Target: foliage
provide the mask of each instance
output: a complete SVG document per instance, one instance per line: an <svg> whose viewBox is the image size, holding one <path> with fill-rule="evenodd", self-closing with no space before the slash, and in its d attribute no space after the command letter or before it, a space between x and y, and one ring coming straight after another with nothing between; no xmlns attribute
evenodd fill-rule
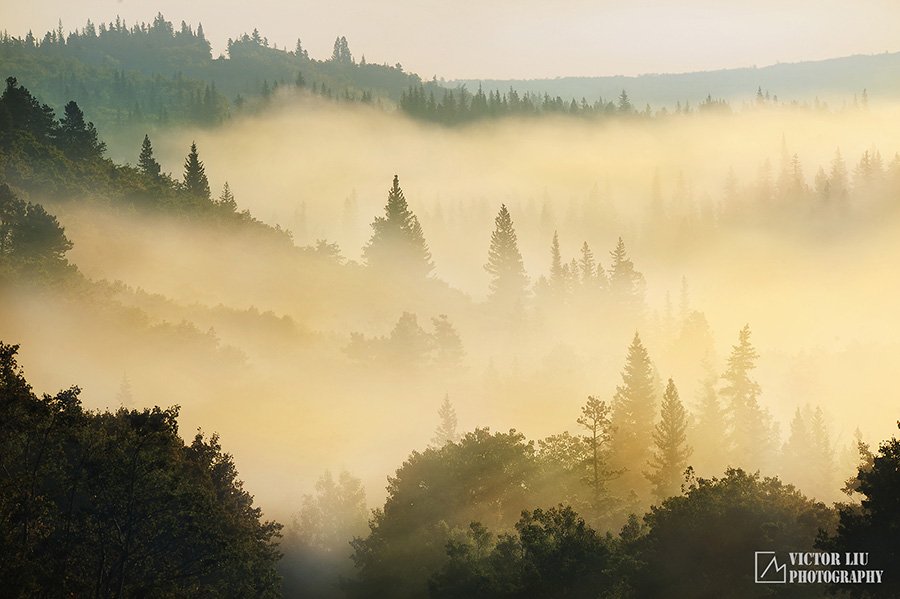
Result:
<svg viewBox="0 0 900 599"><path fill-rule="evenodd" d="M17 346L0 345L0 518L0 550L6 558L0 566L0 582L7 596L185 596L190 595L275 597L279 586L275 568L280 524L261 521L261 513L238 479L231 455L223 453L216 434L207 439L199 432L189 446L178 437L177 408L133 410L120 409L115 413L93 413L82 410L77 387L53 395L35 396L15 362Z"/></svg>
<svg viewBox="0 0 900 599"><path fill-rule="evenodd" d="M531 504L530 497L534 492L536 470L533 444L525 442L524 436L514 431L493 434L485 429L475 429L457 442L413 453L388 481L388 497L382 509L377 510L370 523L370 534L353 542L357 576L347 587L352 596L411 597L424 594L428 577L446 562L445 545L454 533L476 520L492 527L511 527L519 513Z"/></svg>
<svg viewBox="0 0 900 599"><path fill-rule="evenodd" d="M900 581L895 574L896 564L900 563L900 441L895 437L881 444L877 453L871 457L871 462L864 460L856 475L855 488L864 497L859 505L844 505L839 507L839 523L834 534L823 533L817 541L817 547L823 551L850 552L868 552L869 559L866 569L885 570L881 585L839 585L835 589L853 597L896 597L900 591Z"/></svg>
<svg viewBox="0 0 900 599"><path fill-rule="evenodd" d="M698 479L689 485L684 496L671 497L652 509L644 518L649 531L635 543L636 556L640 565L633 574L631 584L638 597L754 597L779 590L765 590L753 583L753 552L762 550L787 551L811 551L819 528L831 528L834 519L833 512L823 504L810 501L792 487L774 478L762 478L757 474L748 474L741 470L729 469L722 478ZM821 596L821 587L793 585L791 589L782 590L783 596Z"/></svg>

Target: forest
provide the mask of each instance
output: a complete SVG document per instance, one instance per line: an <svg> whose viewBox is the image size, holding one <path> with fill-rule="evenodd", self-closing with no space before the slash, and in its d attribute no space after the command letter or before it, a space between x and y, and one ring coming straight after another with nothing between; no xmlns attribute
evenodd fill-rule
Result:
<svg viewBox="0 0 900 599"><path fill-rule="evenodd" d="M708 97L695 108L639 109L628 93L597 101L448 86L352 56L346 38L338 37L331 60L311 60L299 40L294 50L274 48L257 30L228 41L228 58L213 59L201 25L176 28L160 15L151 25L115 23L0 40L6 87L0 97L0 490L0 586L9 596L522 597L898 596L900 447L892 374L900 364L895 303L900 184L898 105L862 92L839 108L779 102L759 85L744 107ZM865 553L881 584L758 585L754 580L754 551Z"/></svg>

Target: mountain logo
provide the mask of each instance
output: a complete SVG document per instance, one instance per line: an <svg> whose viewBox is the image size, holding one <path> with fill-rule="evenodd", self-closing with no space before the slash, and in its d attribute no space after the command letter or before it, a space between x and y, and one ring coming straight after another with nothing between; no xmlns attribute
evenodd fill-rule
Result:
<svg viewBox="0 0 900 599"><path fill-rule="evenodd" d="M772 551L758 551L754 553L755 561L755 583L787 583L787 569L786 564L779 564L776 553Z"/></svg>

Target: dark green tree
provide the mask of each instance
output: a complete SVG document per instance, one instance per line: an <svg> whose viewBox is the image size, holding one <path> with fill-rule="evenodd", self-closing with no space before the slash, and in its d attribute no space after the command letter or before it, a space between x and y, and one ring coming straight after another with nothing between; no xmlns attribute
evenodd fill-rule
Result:
<svg viewBox="0 0 900 599"><path fill-rule="evenodd" d="M495 219L495 229L492 233L488 259L485 269L492 277L489 288L491 300L503 305L521 306L524 299L528 280L525 271L521 254L518 247L516 234L510 214L504 203Z"/></svg>
<svg viewBox="0 0 900 599"><path fill-rule="evenodd" d="M106 148L105 143L99 140L97 131L93 123L85 121L84 114L76 102L71 101L64 107L64 115L55 131L55 136L57 144L68 157L74 160L88 160L101 158Z"/></svg>
<svg viewBox="0 0 900 599"><path fill-rule="evenodd" d="M237 204L234 196L227 181L224 184L222 192L217 203L218 206L228 212L237 212Z"/></svg>
<svg viewBox="0 0 900 599"><path fill-rule="evenodd" d="M396 174L384 209L385 213L384 217L376 217L372 224L373 233L363 252L364 259L369 266L385 272L409 275L415 277L427 277L434 267L422 229L416 217L410 210Z"/></svg>
<svg viewBox="0 0 900 599"><path fill-rule="evenodd" d="M152 180L158 180L160 176L161 168L160 164L156 161L153 154L153 150L149 136L145 134L140 153L138 162L138 166L145 175Z"/></svg>
<svg viewBox="0 0 900 599"><path fill-rule="evenodd" d="M887 598L900 596L900 579L896 575L896 564L900 563L900 473L900 440L894 437L880 445L878 453L872 456L871 463L861 465L852 485L863 497L861 503L839 506L839 522L836 532L832 534L822 534L817 542L817 547L822 550L844 553L851 552L867 552L869 561L865 568L884 571L881 584L839 585L834 589L852 597L882 597Z"/></svg>
<svg viewBox="0 0 900 599"><path fill-rule="evenodd" d="M778 551L807 551L812 550L819 528L832 529L835 515L826 505L808 499L791 486L784 484L776 478L765 478L730 468L722 478L699 479L688 485L685 495L672 497L653 507L644 519L650 530L634 544L639 565L630 576L633 596L651 599L673 597L723 597L748 598L780 593L786 597L822 597L822 588L818 585L754 585L753 553L763 547ZM789 587L780 591L777 587Z"/></svg>
<svg viewBox="0 0 900 599"><path fill-rule="evenodd" d="M654 497L661 501L669 497L679 494L681 484L688 461L693 451L687 443L688 416L679 398L677 389L672 378L669 378L663 397L661 407L661 417L653 433L654 449L648 464L651 470L645 474L651 483Z"/></svg>
<svg viewBox="0 0 900 599"><path fill-rule="evenodd" d="M210 189L204 166L199 157L196 144L192 142L191 148L189 153L185 160L184 166L183 185L185 190L192 196L200 200L209 201L210 197Z"/></svg>
<svg viewBox="0 0 900 599"><path fill-rule="evenodd" d="M482 428L462 436L459 442L413 453L388 481L388 496L383 508L376 510L370 522L370 534L353 542L357 576L348 585L349 595L365 597L423 597L427 592L427 579L447 561L446 542L474 522L482 522L487 527L510 528L524 509L532 505L535 470L534 447L518 432L492 433Z"/></svg>
<svg viewBox="0 0 900 599"><path fill-rule="evenodd" d="M280 582L275 571L280 524L261 521L261 513L241 484L231 456L223 452L217 437L197 434L188 446L178 434L177 408L95 412L82 409L77 387L37 398L14 361L17 347L0 344L0 522L0 555L0 586L6 596L124 597L129 596L229 596L278 597Z"/></svg>

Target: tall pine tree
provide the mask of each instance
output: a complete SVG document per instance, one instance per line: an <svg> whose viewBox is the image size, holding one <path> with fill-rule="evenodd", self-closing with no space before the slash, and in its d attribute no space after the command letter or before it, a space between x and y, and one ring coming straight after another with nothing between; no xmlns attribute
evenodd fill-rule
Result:
<svg viewBox="0 0 900 599"><path fill-rule="evenodd" d="M381 271L420 277L427 277L434 267L422 229L415 215L411 212L399 183L398 177L395 174L385 207L385 216L375 218L372 224L373 234L363 252L366 264Z"/></svg>
<svg viewBox="0 0 900 599"><path fill-rule="evenodd" d="M728 359L726 372L721 376L725 383L720 392L726 400L729 419L730 448L736 465L742 465L755 470L766 465L774 438L771 419L760 406L758 400L761 390L757 382L750 377L755 367L758 354L750 341L751 332L748 324L739 333L738 344L732 347L732 352Z"/></svg>
<svg viewBox="0 0 900 599"><path fill-rule="evenodd" d="M495 219L495 229L492 233L488 259L485 269L492 277L489 288L491 300L503 305L520 306L524 299L527 283L527 278L523 264L522 256L517 245L517 237L510 214L504 203Z"/></svg>
<svg viewBox="0 0 900 599"><path fill-rule="evenodd" d="M159 163L154 158L152 145L148 135L145 134L140 153L138 163L139 168L146 176L152 180L156 180L160 177L161 167Z"/></svg>
<svg viewBox="0 0 900 599"><path fill-rule="evenodd" d="M660 501L679 493L682 478L688 459L694 451L687 444L687 434L688 421L687 414L679 398L677 389L672 378L669 378L662 400L660 420L657 424L653 433L654 450L649 462L650 470L645 475L652 485L653 496Z"/></svg>
<svg viewBox="0 0 900 599"><path fill-rule="evenodd" d="M625 368L622 374L622 384L618 386L612 402L612 415L611 462L613 467L624 471L621 478L621 487L625 490L633 491L638 497L646 497L648 490L648 481L642 476L642 469L649 459L652 446L656 403L653 366L637 332L636 332L627 354Z"/></svg>
<svg viewBox="0 0 900 599"><path fill-rule="evenodd" d="M439 419L439 424L431 441L434 447L440 448L449 443L456 443L459 439L459 435L457 432L457 418L456 413L449 399L449 395L446 393L438 413Z"/></svg>
<svg viewBox="0 0 900 599"><path fill-rule="evenodd" d="M185 160L184 169L183 184L186 191L194 197L207 201L210 199L210 189L204 166L199 159L196 143L192 143L190 151Z"/></svg>

